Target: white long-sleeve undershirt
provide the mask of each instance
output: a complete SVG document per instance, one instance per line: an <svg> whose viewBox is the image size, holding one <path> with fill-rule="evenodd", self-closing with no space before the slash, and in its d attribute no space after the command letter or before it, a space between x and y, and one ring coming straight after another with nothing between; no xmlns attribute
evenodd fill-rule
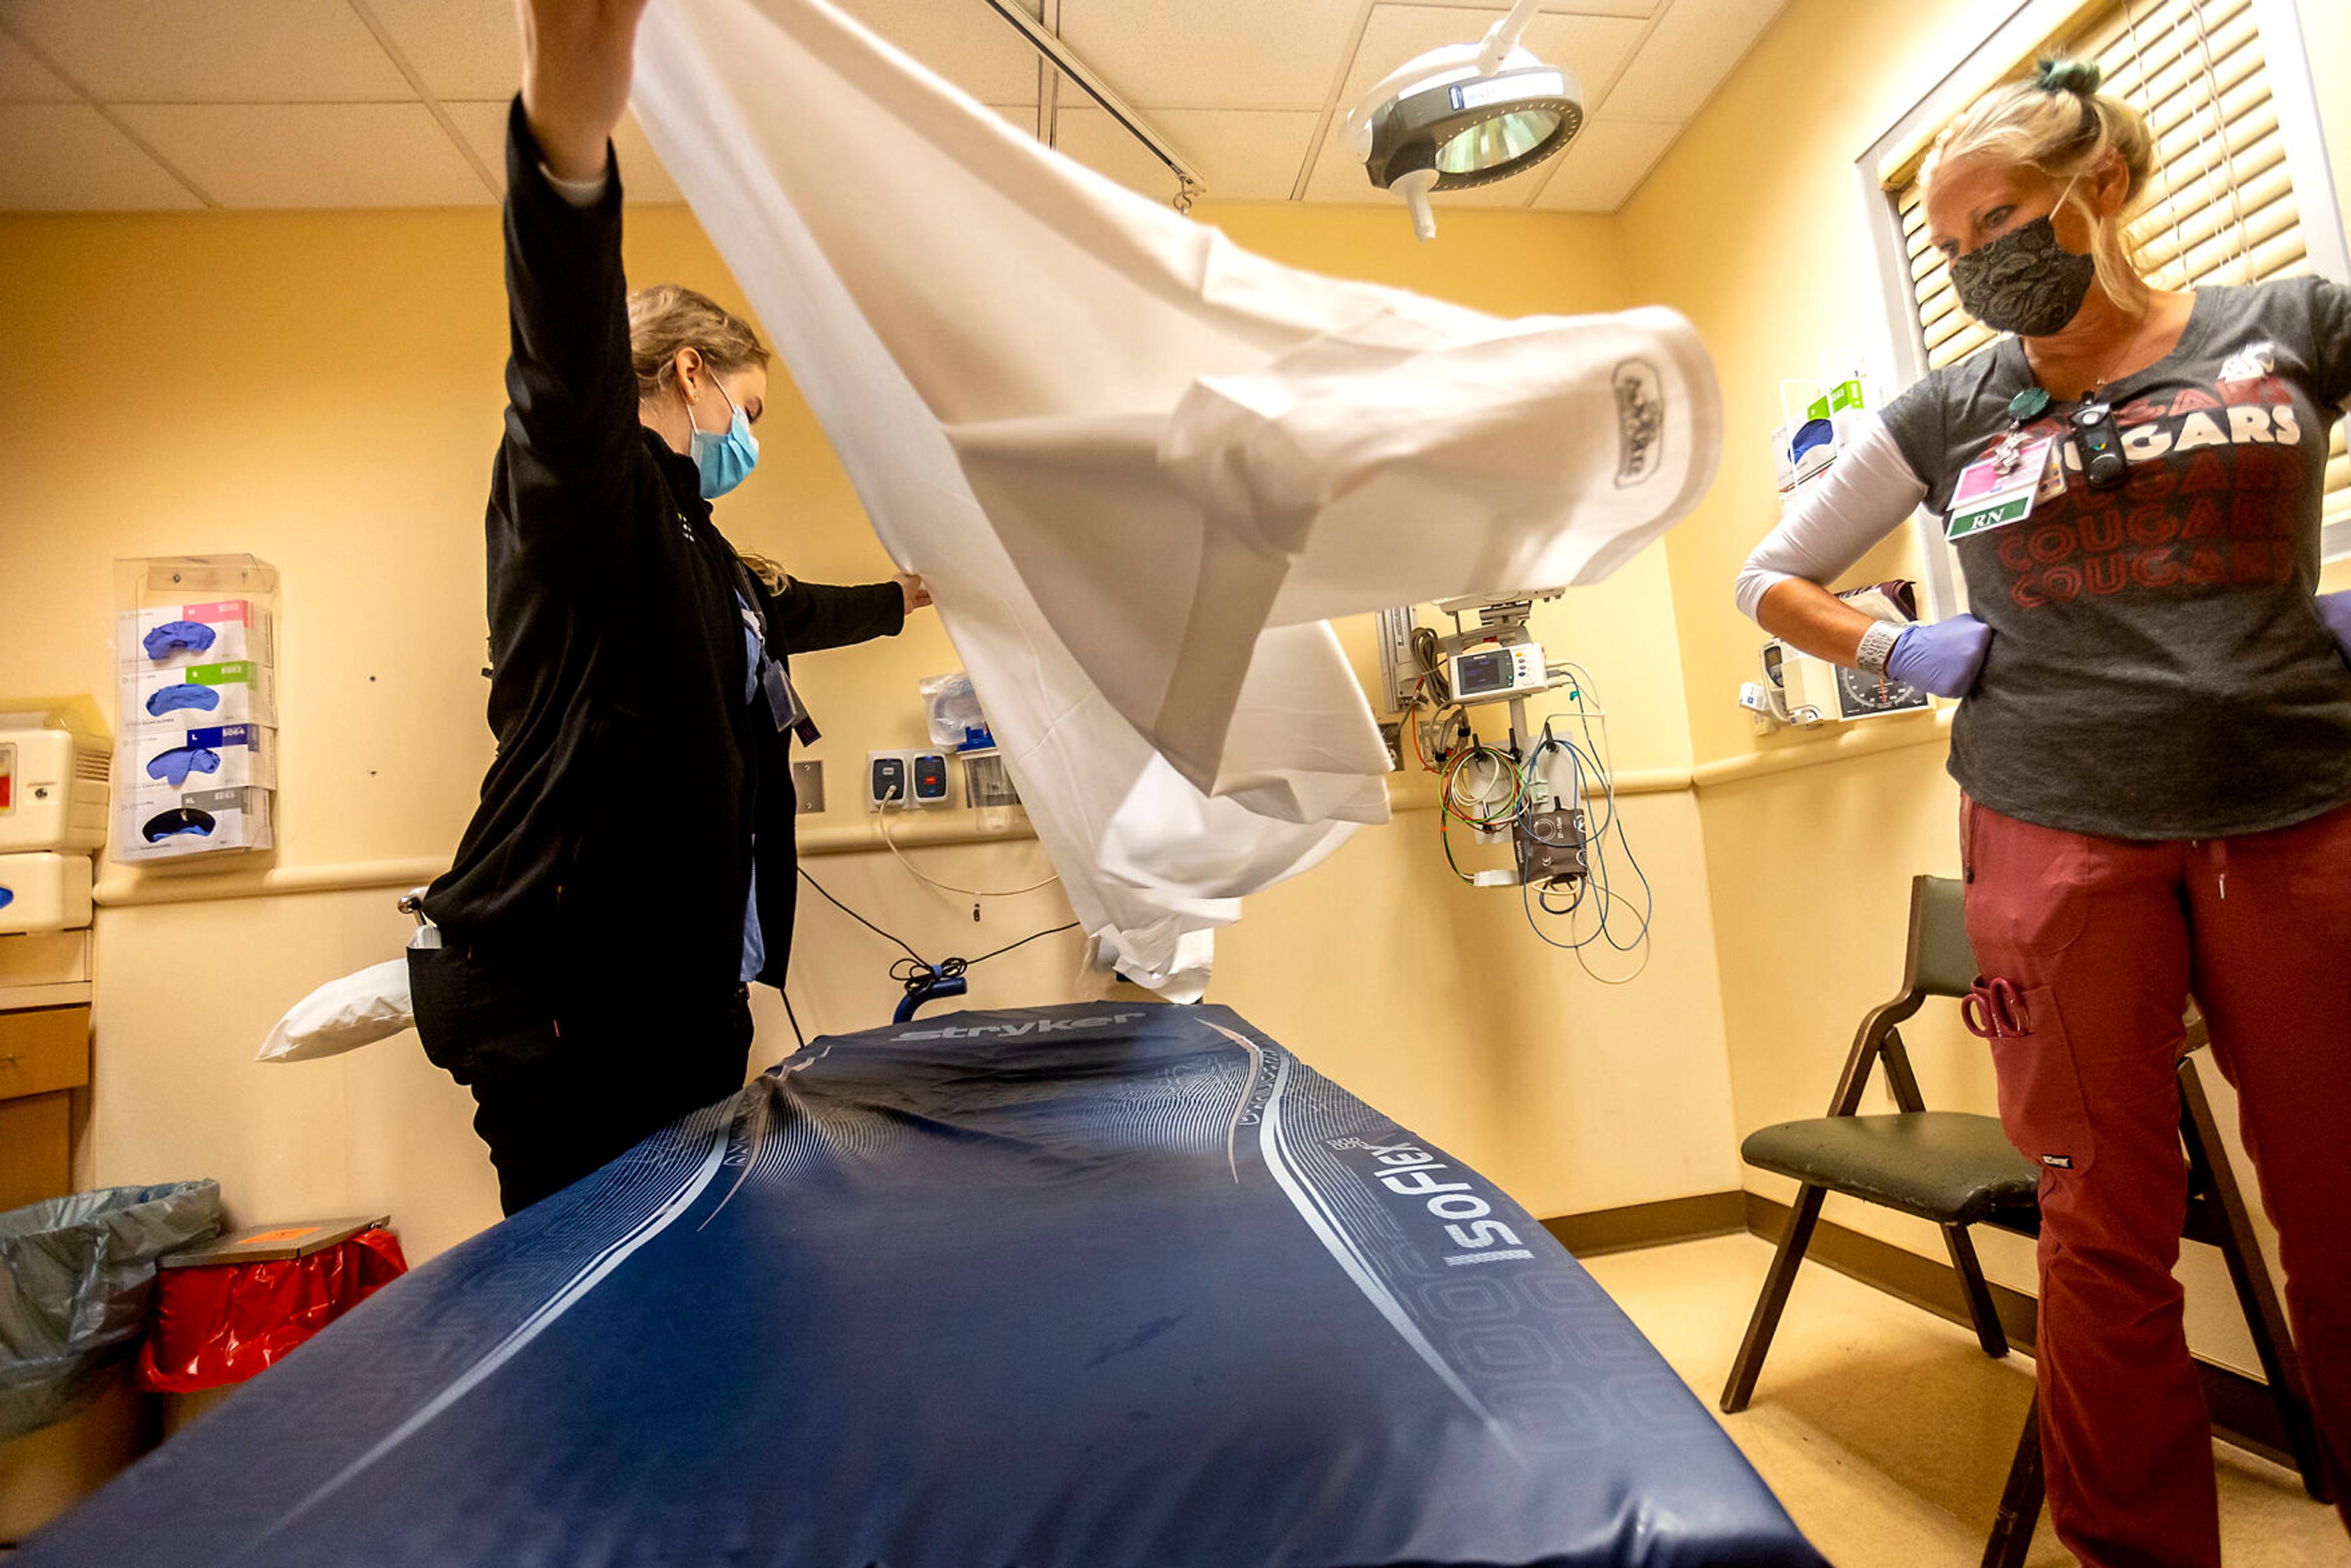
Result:
<svg viewBox="0 0 2351 1568"><path fill-rule="evenodd" d="M1824 473L1803 484L1778 526L1750 553L1736 581L1736 601L1741 612L1754 619L1765 592L1777 582L1796 577L1825 585L1845 571L1910 516L1927 496L1926 485L1914 472L1881 417L1870 413L1858 421L1848 446Z"/></svg>

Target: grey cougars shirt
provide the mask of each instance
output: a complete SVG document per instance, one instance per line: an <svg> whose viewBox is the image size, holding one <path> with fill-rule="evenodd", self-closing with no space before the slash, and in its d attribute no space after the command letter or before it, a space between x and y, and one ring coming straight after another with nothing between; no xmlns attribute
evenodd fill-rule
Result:
<svg viewBox="0 0 2351 1568"><path fill-rule="evenodd" d="M2351 389L2351 289L2302 277L2250 287L2199 287L2183 336L2171 355L2105 389L2130 465L2123 488L2091 490L2069 440L2065 494L2038 502L2028 518L1959 544L1972 612L1994 631L1980 679L1955 715L1949 770L1972 799L1994 810L2051 829L2134 840L2225 837L2283 828L2351 800L2351 671L2315 612L2321 503L2331 427ZM1960 469L1992 452L2009 427L2007 402L2035 382L2020 343L2011 336L1969 360L1932 373L1891 402L1884 418L1937 512L1946 514ZM2075 404L2053 403L2027 434L2061 434Z"/></svg>

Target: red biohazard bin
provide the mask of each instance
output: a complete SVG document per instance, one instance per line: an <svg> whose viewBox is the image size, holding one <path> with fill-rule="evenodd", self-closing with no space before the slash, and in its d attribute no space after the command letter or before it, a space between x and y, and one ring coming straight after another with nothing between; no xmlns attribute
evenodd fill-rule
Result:
<svg viewBox="0 0 2351 1568"><path fill-rule="evenodd" d="M259 1374L407 1269L399 1243L381 1217L253 1228L163 1257L159 1274L155 1319L136 1363L138 1383L151 1391L184 1394L241 1383Z"/></svg>

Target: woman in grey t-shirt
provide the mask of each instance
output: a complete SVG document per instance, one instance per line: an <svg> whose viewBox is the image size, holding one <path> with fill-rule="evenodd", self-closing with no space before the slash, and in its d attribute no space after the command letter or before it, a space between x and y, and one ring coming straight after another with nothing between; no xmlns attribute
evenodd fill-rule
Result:
<svg viewBox="0 0 2351 1568"><path fill-rule="evenodd" d="M2097 89L2095 66L2050 60L2032 78L1993 90L1946 129L1927 165L1927 218L1968 311L2010 336L1902 394L1799 499L1740 575L1740 607L1797 648L1958 698L1949 768L1960 784L1969 931L1983 972L2016 988L2015 1014L1991 1040L2004 1131L2043 1169L2037 1374L2050 1504L2060 1537L2087 1563L2219 1563L2217 1511L2206 1407L2186 1344L2175 1262L2187 1196L2172 1071L2191 988L2208 1020L2280 1239L2290 1308L2339 1506L2351 1513L2351 595L2314 596L2328 434L2351 388L2351 290L2311 277L2179 293L2148 287L2120 238L2147 184L2153 147L2143 118ZM1873 622L1823 589L1923 502L1948 517L1974 612L1906 629Z"/></svg>

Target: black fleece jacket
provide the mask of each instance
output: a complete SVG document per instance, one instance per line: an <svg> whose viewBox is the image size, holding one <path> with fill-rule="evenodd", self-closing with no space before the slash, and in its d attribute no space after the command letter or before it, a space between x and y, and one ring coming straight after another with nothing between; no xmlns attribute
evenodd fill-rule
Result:
<svg viewBox="0 0 2351 1568"><path fill-rule="evenodd" d="M781 986L789 952L797 879L789 732L777 731L764 698L744 699L745 646L737 593L750 595L775 658L897 633L904 621L903 593L894 582L848 588L795 581L774 594L745 570L700 497L696 467L640 423L626 319L617 166L595 205L575 208L547 183L517 99L509 114L505 237L511 334L505 435L495 462L486 524L492 673L487 716L498 747L451 871L433 883L423 907L452 940L493 952L556 955L595 974L598 952L620 956L637 982L703 994L737 984L755 834L766 983Z"/></svg>

